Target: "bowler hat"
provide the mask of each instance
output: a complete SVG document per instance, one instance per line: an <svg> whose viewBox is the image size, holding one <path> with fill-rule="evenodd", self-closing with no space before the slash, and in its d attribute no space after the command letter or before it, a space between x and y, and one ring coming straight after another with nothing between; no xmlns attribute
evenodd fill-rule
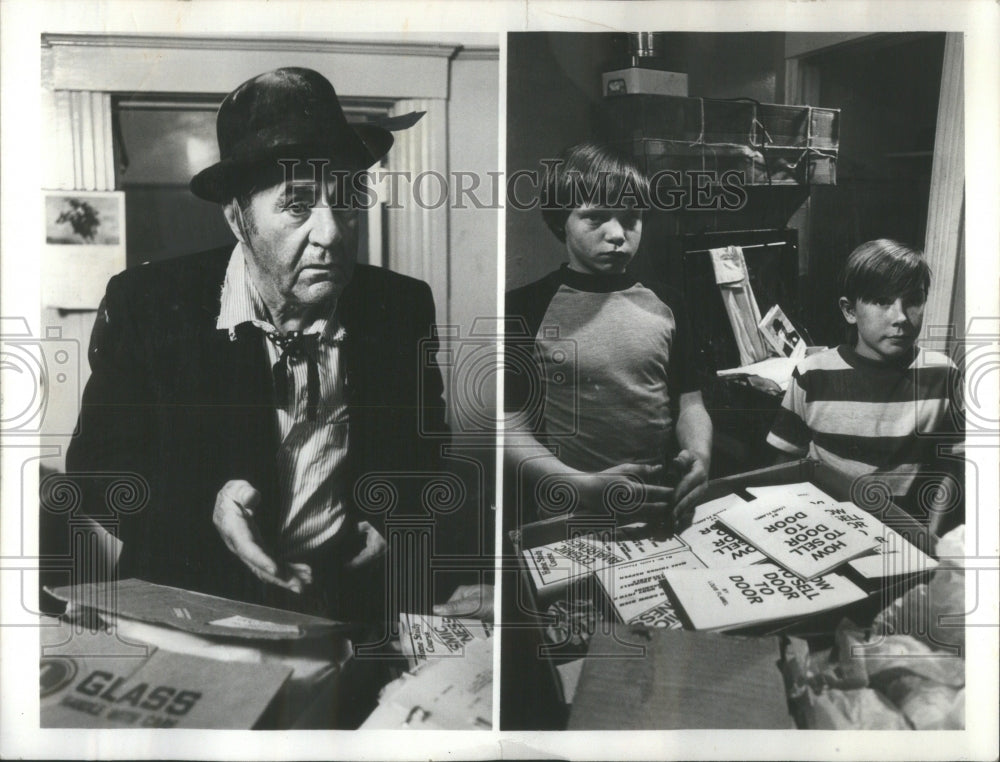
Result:
<svg viewBox="0 0 1000 762"><path fill-rule="evenodd" d="M422 114L410 114L379 124L350 124L344 114L332 84L318 72L306 68L286 67L262 74L243 83L224 99L217 114L217 134L221 160L194 175L189 187L197 197L222 204L230 200L256 168L268 165L273 168L279 159L326 159L331 169L359 171L371 166L387 153L393 142L392 129L402 129L415 123Z"/></svg>

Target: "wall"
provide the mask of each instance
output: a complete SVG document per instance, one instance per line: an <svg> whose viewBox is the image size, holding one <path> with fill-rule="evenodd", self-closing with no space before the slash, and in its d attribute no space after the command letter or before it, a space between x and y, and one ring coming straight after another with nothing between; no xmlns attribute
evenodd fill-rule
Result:
<svg viewBox="0 0 1000 762"><path fill-rule="evenodd" d="M938 100L945 35L941 33L913 38L897 37L855 44L811 57L810 62L819 75L820 89L816 105L841 108L840 151L837 186L816 186L811 192L808 233L809 268L802 285L804 299L812 305L809 328L816 343L835 344L844 339L844 323L837 305L839 275L848 256L860 243L878 238L891 238L922 249L925 237Z"/></svg>
<svg viewBox="0 0 1000 762"><path fill-rule="evenodd" d="M480 372L479 363L483 337L496 332L494 317L497 313L497 247L499 210L492 208L477 209L471 200L462 200L463 209L453 202L449 215L450 319L461 341L477 333L472 342L448 348L464 349L456 355L456 367L450 382L453 391L450 408L453 430L483 429L485 420L493 418L492 402L495 398L494 374ZM450 173L470 173L482 183L474 196L488 205L492 200L490 173L499 170L498 146L499 58L459 53L452 63L448 118L449 130L448 163ZM457 185L452 181L452 198L456 201Z"/></svg>
<svg viewBox="0 0 1000 762"><path fill-rule="evenodd" d="M520 169L536 169L541 158L557 157L563 148L594 136L597 130L596 110L601 100L601 73L617 64L626 49L624 34L528 33L508 35L507 132L507 174ZM689 95L719 98L749 97L764 102L776 102L784 89L783 33L669 33L664 35L664 60L668 69L689 74ZM564 261L564 253L535 210L519 211L508 209L506 222L507 250L506 288L513 288L537 279Z"/></svg>

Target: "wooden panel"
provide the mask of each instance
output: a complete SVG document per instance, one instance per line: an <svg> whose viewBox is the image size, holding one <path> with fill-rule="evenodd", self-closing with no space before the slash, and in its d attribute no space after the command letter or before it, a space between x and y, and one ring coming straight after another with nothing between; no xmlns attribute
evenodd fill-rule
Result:
<svg viewBox="0 0 1000 762"><path fill-rule="evenodd" d="M411 111L426 111L425 116L412 128L395 134L395 143L388 157L388 170L407 174L392 181L394 185L389 196L390 247L387 266L392 270L424 280L431 286L438 313L437 320L440 325L448 323L448 273L447 258L441 254L448 251L448 185L446 109L443 100L401 100L394 105L393 114L404 114Z"/></svg>
<svg viewBox="0 0 1000 762"><path fill-rule="evenodd" d="M321 72L333 82L340 96L447 98L448 92L448 64L456 46L370 43L329 43L325 41L192 38L139 38L81 35L46 35L42 41L52 50L52 86L57 89L115 92L190 92L227 93L240 83L264 71L284 66L305 66Z"/></svg>

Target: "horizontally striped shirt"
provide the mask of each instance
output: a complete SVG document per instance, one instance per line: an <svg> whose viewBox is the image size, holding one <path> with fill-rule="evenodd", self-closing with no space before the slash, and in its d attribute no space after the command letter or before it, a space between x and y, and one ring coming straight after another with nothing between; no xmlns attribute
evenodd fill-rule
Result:
<svg viewBox="0 0 1000 762"><path fill-rule="evenodd" d="M859 355L852 347L845 345L804 358L797 366L781 407L766 441L789 455L812 458L828 464L855 478L876 472L894 495L907 495L920 469L934 462L937 448L944 436L961 429L960 410L954 408L950 396L958 391L957 369L950 359L941 353L918 349L902 363L882 363Z"/></svg>
<svg viewBox="0 0 1000 762"><path fill-rule="evenodd" d="M289 401L275 406L280 440L276 462L281 503L281 532L276 555L281 559L292 559L306 551L316 548L339 532L348 529L344 501L347 491L346 478L348 438L348 415L339 343L343 337L331 310L329 317L312 322L302 333L320 333L318 360L320 388L318 413L314 422L307 419L307 362L305 358L288 358ZM281 358L281 352L265 334L275 331L264 303L248 274L241 244L237 244L229 261L223 286L217 328L228 332L235 341L237 325L249 322L260 328L271 367Z"/></svg>

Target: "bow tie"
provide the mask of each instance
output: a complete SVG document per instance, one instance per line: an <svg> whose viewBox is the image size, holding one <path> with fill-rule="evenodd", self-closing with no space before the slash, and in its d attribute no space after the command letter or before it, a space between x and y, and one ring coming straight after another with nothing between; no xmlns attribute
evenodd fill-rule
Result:
<svg viewBox="0 0 1000 762"><path fill-rule="evenodd" d="M305 359L307 363L307 419L311 422L316 420L319 401L318 351L320 335L316 333L304 334L300 331L292 331L285 334L267 332L268 339L281 351L281 355L272 368L276 401L279 406L286 407L290 411L294 410L294 400L289 400L289 361Z"/></svg>

